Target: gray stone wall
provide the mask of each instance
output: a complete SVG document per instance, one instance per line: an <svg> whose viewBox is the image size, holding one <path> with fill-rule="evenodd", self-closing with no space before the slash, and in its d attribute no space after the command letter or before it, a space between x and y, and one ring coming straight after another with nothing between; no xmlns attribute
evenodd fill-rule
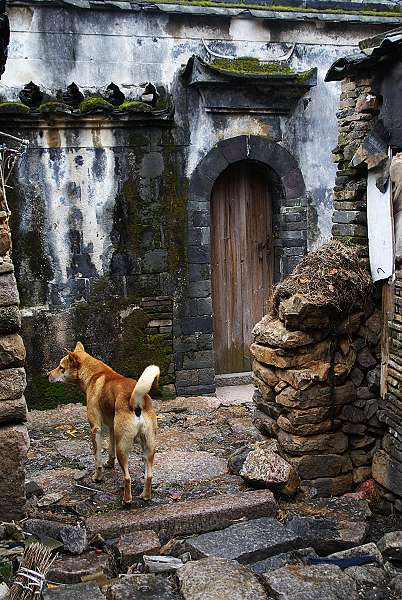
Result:
<svg viewBox="0 0 402 600"><path fill-rule="evenodd" d="M19 310L19 298L12 260L10 255L11 241L7 214L4 210L0 210L0 458L0 521L6 521L23 517L25 506L25 478L24 463L29 445L29 440L26 425L26 406L24 395L26 381L24 365L25 351L24 344L19 334L21 322Z"/></svg>

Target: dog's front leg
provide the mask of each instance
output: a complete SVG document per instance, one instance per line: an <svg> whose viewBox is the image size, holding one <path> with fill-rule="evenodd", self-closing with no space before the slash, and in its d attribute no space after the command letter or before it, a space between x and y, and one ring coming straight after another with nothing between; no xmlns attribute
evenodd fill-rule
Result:
<svg viewBox="0 0 402 600"><path fill-rule="evenodd" d="M98 482L102 480L103 472L103 468L101 460L102 444L102 437L101 428L97 426L91 427L91 432L93 448L95 459L95 472L93 476L93 481Z"/></svg>

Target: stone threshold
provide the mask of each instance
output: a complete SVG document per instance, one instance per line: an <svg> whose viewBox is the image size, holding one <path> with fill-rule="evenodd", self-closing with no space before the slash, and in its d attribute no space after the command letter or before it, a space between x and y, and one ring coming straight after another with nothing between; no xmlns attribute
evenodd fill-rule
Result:
<svg viewBox="0 0 402 600"><path fill-rule="evenodd" d="M215 383L216 387L234 386L252 384L252 372L241 372L239 373L235 373L216 375L215 378Z"/></svg>

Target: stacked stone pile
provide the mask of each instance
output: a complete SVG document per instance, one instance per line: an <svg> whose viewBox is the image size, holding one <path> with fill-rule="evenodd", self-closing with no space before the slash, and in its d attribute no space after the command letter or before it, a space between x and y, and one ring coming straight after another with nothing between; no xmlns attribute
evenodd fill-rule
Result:
<svg viewBox="0 0 402 600"><path fill-rule="evenodd" d="M381 316L371 308L353 312L334 327L328 306L315 305L298 293L279 303L277 317L267 315L253 328L254 342L250 348L253 359L253 376L256 389L254 396L255 410L255 424L265 436L277 439L279 453L297 469L302 483L314 486L322 497L342 494L371 476L371 464L374 453L380 446L384 426L378 421L379 402L379 375Z"/></svg>
<svg viewBox="0 0 402 600"><path fill-rule="evenodd" d="M25 503L25 480L24 463L29 443L27 429L24 423L26 419L26 403L23 395L26 383L24 367L25 351L23 340L18 333L20 325L19 299L12 261L10 255L11 242L7 212L0 210L0 521L20 518L24 515Z"/></svg>

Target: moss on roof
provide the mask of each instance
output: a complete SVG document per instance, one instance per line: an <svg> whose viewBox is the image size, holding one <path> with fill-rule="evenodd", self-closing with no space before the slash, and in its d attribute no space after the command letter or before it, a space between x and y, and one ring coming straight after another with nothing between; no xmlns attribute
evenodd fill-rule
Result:
<svg viewBox="0 0 402 600"><path fill-rule="evenodd" d="M263 74L267 75L271 74L288 75L295 73L291 67L277 63L271 63L263 62L256 58L250 57L239 57L234 59L214 58L210 65L218 70L237 73L252 74Z"/></svg>

